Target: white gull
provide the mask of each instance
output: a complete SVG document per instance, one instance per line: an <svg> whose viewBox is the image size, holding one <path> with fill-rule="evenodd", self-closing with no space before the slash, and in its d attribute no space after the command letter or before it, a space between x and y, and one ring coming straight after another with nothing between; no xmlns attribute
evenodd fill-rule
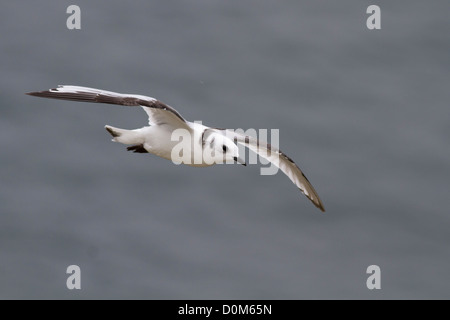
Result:
<svg viewBox="0 0 450 320"><path fill-rule="evenodd" d="M245 165L244 161L239 157L239 149L236 143L243 145L275 165L285 173L290 179L312 202L319 210L326 211L316 191L303 173L293 160L276 148L255 138L240 134L232 130L208 127L201 124L187 121L173 108L154 98L135 94L124 94L91 88L67 85L62 85L57 88L44 91L26 93L33 96L66 100L112 104L128 106L141 106L147 114L149 119L149 126L133 130L127 130L105 125L106 130L113 136L113 141L128 145L127 150L139 153L151 153L174 162L186 164L193 166L208 166L219 163L227 163L231 161L235 161ZM192 141L191 153L188 161L180 153L172 152L179 142L173 139L173 133L177 130L182 130L188 133ZM213 154L213 162L203 160L203 154ZM200 162L195 160L200 158Z"/></svg>

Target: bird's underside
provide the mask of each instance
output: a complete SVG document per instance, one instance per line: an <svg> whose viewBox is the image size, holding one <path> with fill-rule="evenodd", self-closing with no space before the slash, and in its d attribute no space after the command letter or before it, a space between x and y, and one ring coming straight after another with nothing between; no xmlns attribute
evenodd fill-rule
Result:
<svg viewBox="0 0 450 320"><path fill-rule="evenodd" d="M156 99L146 96L131 94L122 94L114 92L84 87L74 86L60 86L57 88L44 91L26 93L33 96L56 99L84 102L113 104L127 106L141 106L148 115L150 125L158 127L170 126L172 128L179 128L188 130L192 130L192 124L184 119L175 109ZM243 145L268 160L275 165L287 175L290 179L311 201L314 205L322 211L325 211L323 204L314 188L300 169L292 159L279 150L266 143L245 135L237 134L232 130L226 130L220 129L208 128L204 130L209 130L227 137L234 141L235 143ZM124 142L118 141L127 144L132 144L126 149L135 153L149 153L148 147L144 141L141 143L127 143L127 142L136 141L140 142L139 139L131 139ZM112 135L114 139L120 139L121 130L131 132L131 130L118 129L106 125L106 129ZM162 156L151 149L150 152Z"/></svg>

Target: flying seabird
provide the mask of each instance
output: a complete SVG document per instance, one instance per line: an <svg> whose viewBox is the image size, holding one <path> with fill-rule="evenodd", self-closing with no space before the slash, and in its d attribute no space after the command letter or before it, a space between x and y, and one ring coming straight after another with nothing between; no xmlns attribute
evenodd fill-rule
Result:
<svg viewBox="0 0 450 320"><path fill-rule="evenodd" d="M26 93L30 95L40 97L76 101L113 104L127 106L141 106L148 115L149 125L139 129L129 130L112 127L107 125L105 129L112 135L113 141L128 145L127 150L137 153L151 153L174 162L195 166L208 166L219 163L237 162L246 165L245 161L240 158L238 144L245 146L281 169L290 179L313 204L322 211L326 211L317 193L309 181L294 161L278 149L269 144L252 137L237 133L233 130L208 127L198 123L187 121L173 108L154 98L135 94L124 94L91 88L68 85L61 85L57 88L44 91ZM180 152L174 152L175 148L180 146L179 140L173 138L175 133L189 136L190 140L187 147ZM203 158L205 154L211 155L208 161Z"/></svg>

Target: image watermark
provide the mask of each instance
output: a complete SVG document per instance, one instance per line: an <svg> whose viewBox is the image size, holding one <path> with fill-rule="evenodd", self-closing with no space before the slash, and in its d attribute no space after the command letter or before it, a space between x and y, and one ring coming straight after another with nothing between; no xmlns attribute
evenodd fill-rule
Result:
<svg viewBox="0 0 450 320"><path fill-rule="evenodd" d="M75 265L71 265L67 267L66 273L71 275L67 278L66 284L67 288L67 289L72 290L76 289L77 290L81 290L81 270L79 266Z"/></svg>
<svg viewBox="0 0 450 320"><path fill-rule="evenodd" d="M372 14L367 18L366 25L369 30L377 30L381 29L381 10L379 6L375 5L371 5L367 8L366 13L368 14Z"/></svg>
<svg viewBox="0 0 450 320"><path fill-rule="evenodd" d="M277 173L279 169L279 129L270 129L270 137L271 145L263 141L268 141L268 129L249 129L244 131L243 129L236 129L218 130L209 128L205 128L200 136L194 131L182 128L178 128L171 133L171 141L174 142L170 157L173 163L177 165L182 164L194 166L210 166L216 164L230 164L239 163L243 165L252 164L261 164L265 166L261 168L261 175L273 175ZM246 147L252 151L247 158ZM202 126L201 121L195 121L194 124Z"/></svg>
<svg viewBox="0 0 450 320"><path fill-rule="evenodd" d="M372 265L367 268L366 273L370 275L366 281L366 285L369 290L373 290L375 289L380 290L381 288L381 270L379 266L375 265Z"/></svg>
<svg viewBox="0 0 450 320"><path fill-rule="evenodd" d="M66 9L66 13L71 15L67 18L66 23L66 25L69 30L74 30L74 29L78 30L81 29L81 10L79 6L75 5L71 5Z"/></svg>

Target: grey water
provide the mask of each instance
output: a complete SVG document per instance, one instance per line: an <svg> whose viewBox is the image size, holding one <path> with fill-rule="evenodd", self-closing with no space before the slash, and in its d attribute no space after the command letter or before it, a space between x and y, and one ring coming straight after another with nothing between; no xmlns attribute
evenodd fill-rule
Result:
<svg viewBox="0 0 450 320"><path fill-rule="evenodd" d="M381 9L381 30L369 30L366 25L368 1L271 1L267 0L221 1L217 0L125 2L117 1L40 1L3 2L0 14L0 91L0 299L122 299L415 299L450 298L450 107L450 28L448 1L376 1ZM23 93L52 88L61 83L153 96L176 108L187 119L215 127L280 129L280 148L298 163L322 197L327 213L318 211L281 172L273 176L260 176L259 166L222 165L209 168L180 167L156 156L128 153L122 145L112 143L103 125L134 129L146 125L147 119L142 109L34 98ZM77 264L81 269L81 290L68 291L66 267ZM77 4L81 10L81 30L67 30L67 6ZM366 269L372 264L381 268L381 290L368 290Z"/></svg>

